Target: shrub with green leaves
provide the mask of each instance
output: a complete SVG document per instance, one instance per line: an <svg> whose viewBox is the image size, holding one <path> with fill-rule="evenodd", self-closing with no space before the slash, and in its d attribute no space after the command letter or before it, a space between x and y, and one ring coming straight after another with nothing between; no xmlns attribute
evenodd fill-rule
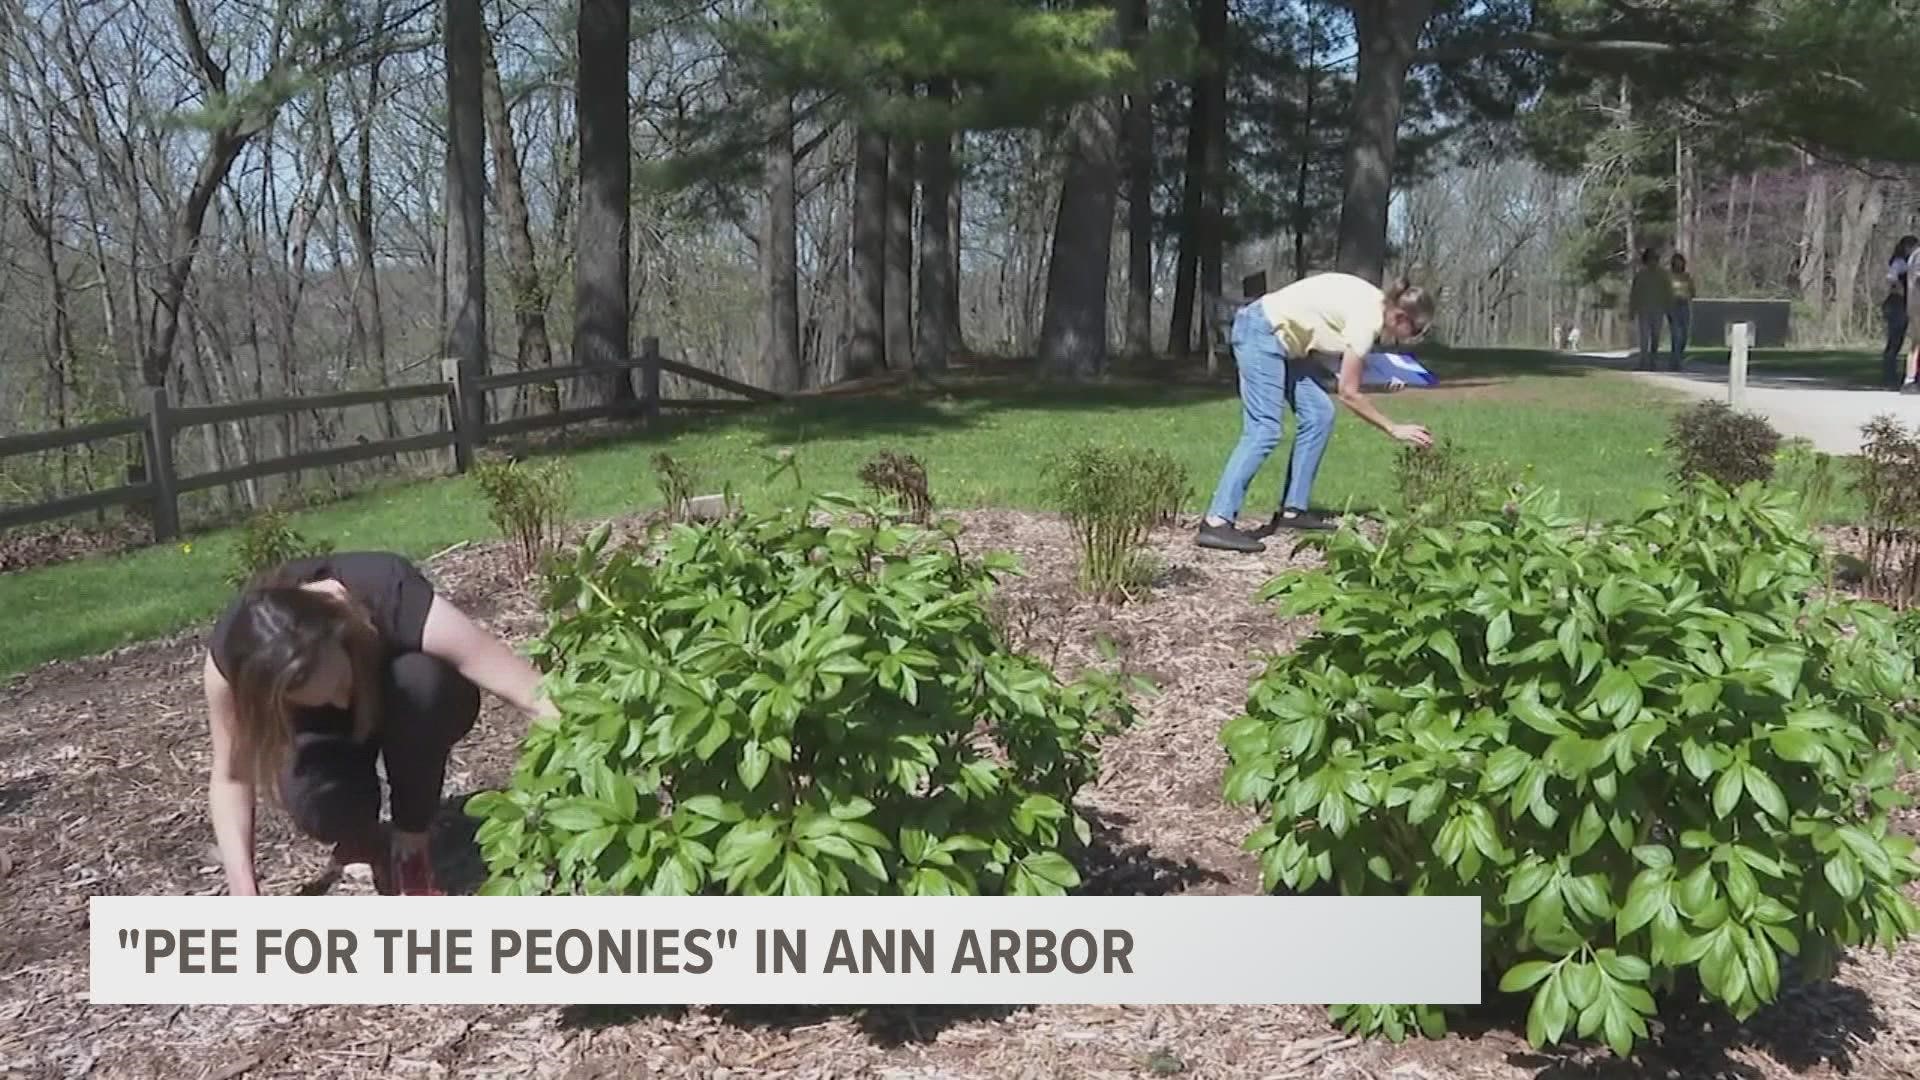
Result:
<svg viewBox="0 0 1920 1080"><path fill-rule="evenodd" d="M1153 529L1174 517L1189 491L1186 469L1168 454L1157 449L1090 445L1067 450L1047 466L1048 494L1053 505L1065 515L1073 531L1079 556L1081 586L1101 599L1120 600L1146 588L1154 565L1142 548Z"/></svg>
<svg viewBox="0 0 1920 1080"><path fill-rule="evenodd" d="M1765 482L1773 478L1781 436L1763 416L1737 411L1724 402L1706 399L1675 417L1666 444L1673 457L1673 474L1683 484L1689 484L1706 477L1729 489L1754 481Z"/></svg>
<svg viewBox="0 0 1920 1080"><path fill-rule="evenodd" d="M1869 595L1903 608L1920 602L1920 481L1920 433L1884 414L1863 425L1861 453L1855 463L1853 490L1866 502L1865 529L1867 534L1865 586Z"/></svg>
<svg viewBox="0 0 1920 1080"><path fill-rule="evenodd" d="M269 507L247 518L233 548L232 563L227 575L228 584L241 586L260 573L274 569L290 561L329 554L334 550L333 542L325 540L309 540L294 528L285 511Z"/></svg>
<svg viewBox="0 0 1920 1080"><path fill-rule="evenodd" d="M926 468L914 455L886 451L862 466L859 477L869 490L884 498L893 498L911 521L925 523L933 507Z"/></svg>
<svg viewBox="0 0 1920 1080"><path fill-rule="evenodd" d="M1399 451L1397 475L1403 509L1408 515L1435 524L1448 523L1500 501L1515 478L1504 465L1475 461L1451 439L1442 439L1431 447L1405 446Z"/></svg>
<svg viewBox="0 0 1920 1080"><path fill-rule="evenodd" d="M565 463L554 458L531 462L510 459L490 459L476 463L469 474L487 502L489 520L511 544L510 551L515 572L524 578L534 575L557 544L571 500L573 479Z"/></svg>
<svg viewBox="0 0 1920 1080"><path fill-rule="evenodd" d="M924 530L890 517L884 509L824 496L811 506L674 528L645 546L609 550L604 528L547 577L549 628L534 650L563 720L531 730L508 791L477 796L468 803L490 871L487 894L1060 894L1080 883L1070 854L1089 837L1074 797L1096 775L1100 739L1133 721L1128 678L1102 669L1064 683L1045 664L1007 649L988 613L988 594L1010 557L964 558L955 524Z"/></svg>
<svg viewBox="0 0 1920 1080"><path fill-rule="evenodd" d="M1901 762L1915 759L1915 661L1897 643L1889 611L1877 604L1820 594L1820 550L1799 525L1792 495L1750 485L1734 495L1708 480L1683 496L1665 496L1628 521L1581 530L1540 494L1447 531L1393 522L1378 542L1352 529L1322 538L1328 566L1278 577L1264 593L1290 613L1318 617L1318 631L1294 653L1273 660L1251 687L1245 714L1226 727L1228 800L1257 807L1266 820L1249 839L1270 889L1481 896L1486 964L1504 992L1531 994L1526 1033L1536 1047L1570 1037L1602 1039L1623 1056L1645 1035L1658 998L1694 985L1744 1019L1780 994L1783 956L1816 979L1832 969L1840 949L1872 942L1890 949L1920 926L1901 889L1920 875L1912 840L1889 828ZM1440 1008L1345 1007L1336 1011L1348 1029L1399 1037L1414 1027L1435 1035L1447 1024Z"/></svg>
<svg viewBox="0 0 1920 1080"><path fill-rule="evenodd" d="M1823 524L1833 509L1838 486L1839 472L1835 456L1817 449L1808 439L1794 439L1784 443L1776 456L1775 481L1787 490L1795 492L1799 497L1802 516L1811 525Z"/></svg>
<svg viewBox="0 0 1920 1080"><path fill-rule="evenodd" d="M664 452L653 455L652 462L656 475L656 481L664 502L668 520L684 520L688 515L689 503L696 496L697 476L689 466Z"/></svg>

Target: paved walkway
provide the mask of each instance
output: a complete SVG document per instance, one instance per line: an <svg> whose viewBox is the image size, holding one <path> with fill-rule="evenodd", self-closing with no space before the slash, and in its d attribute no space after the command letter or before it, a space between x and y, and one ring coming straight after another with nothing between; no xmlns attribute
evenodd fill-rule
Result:
<svg viewBox="0 0 1920 1080"><path fill-rule="evenodd" d="M1920 426L1920 394L1904 395L1884 390L1836 386L1829 382L1803 376L1749 376L1742 409L1762 415L1787 438L1805 438L1823 452L1852 455L1861 449L1860 428L1879 415L1889 415L1909 426ZM1728 399L1728 367L1725 363L1692 362L1687 371L1676 374L1632 371L1630 353L1580 353L1573 359L1620 370L1695 398Z"/></svg>

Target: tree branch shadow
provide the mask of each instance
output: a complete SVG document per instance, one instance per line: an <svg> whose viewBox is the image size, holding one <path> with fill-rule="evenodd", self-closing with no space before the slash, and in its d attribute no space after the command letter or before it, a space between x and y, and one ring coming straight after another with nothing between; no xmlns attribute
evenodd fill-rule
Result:
<svg viewBox="0 0 1920 1080"><path fill-rule="evenodd" d="M1091 843L1078 859L1082 882L1075 894L1095 896L1166 896L1187 892L1201 885L1228 885L1232 879L1221 872L1207 868L1191 860L1171 858L1153 852L1147 843L1129 842L1125 830L1134 823L1133 818L1120 812L1089 810L1085 812L1091 831Z"/></svg>

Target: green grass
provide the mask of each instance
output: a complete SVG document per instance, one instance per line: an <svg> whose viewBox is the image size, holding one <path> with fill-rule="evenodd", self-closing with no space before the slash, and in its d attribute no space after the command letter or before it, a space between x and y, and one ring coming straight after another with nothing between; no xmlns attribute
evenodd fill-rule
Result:
<svg viewBox="0 0 1920 1080"><path fill-rule="evenodd" d="M702 474L706 492L728 483L751 503L793 490L790 476L767 483L773 466L761 456L784 445L798 449L801 477L810 489L854 490L859 466L884 448L910 452L925 462L938 506L1042 508L1042 466L1053 451L1078 441L1129 442L1166 448L1190 470L1194 489L1186 508L1202 510L1239 431L1240 407L1230 386L1145 384L1039 388L1002 381L962 386L950 394L808 400L753 414L672 424L649 434L572 452L579 518L607 517L660 504L650 458L662 448ZM1533 467L1533 481L1562 490L1570 511L1603 516L1623 511L1635 495L1662 483L1665 463L1657 454L1671 410L1669 399L1617 375L1550 363L1541 353L1435 354L1445 391L1415 391L1375 399L1394 420L1423 423L1474 453ZM0 576L0 609L10 613L9 633L0 639L0 674L13 674L51 660L77 657L203 625L226 603L234 531L221 529L175 544ZM484 507L469 482L453 477L372 492L292 515L293 526L308 537L332 539L338 550L383 549L421 558L460 541L492 537ZM1361 510L1396 507L1392 442L1343 410L1316 485L1316 504ZM1256 478L1244 515L1263 518L1276 505L1286 466L1285 443Z"/></svg>

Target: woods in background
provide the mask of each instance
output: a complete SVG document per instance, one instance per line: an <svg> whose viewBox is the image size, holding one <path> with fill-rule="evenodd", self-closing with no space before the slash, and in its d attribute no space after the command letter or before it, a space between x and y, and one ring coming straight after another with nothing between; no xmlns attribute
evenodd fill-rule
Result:
<svg viewBox="0 0 1920 1080"><path fill-rule="evenodd" d="M1554 324L1583 325L1589 347L1623 341L1627 254L1655 243L1689 254L1701 295L1797 296L1802 342L1855 342L1877 333L1878 254L1912 226L1914 120L1883 102L1900 92L1915 32L1885 0L1660 1L1603 9L1569 0L1136 0L1063 4L1010 0L645 0L520 5L489 0L133 4L49 0L0 8L0 242L0 434L76 425L133 409L141 387L165 384L185 404L437 379L443 354L475 370L617 363L644 333L690 364L783 392L891 371L939 371L969 352L1031 357L1051 376L1088 378L1130 355L1151 368L1202 349L1212 306L1257 271L1274 286L1313 270L1408 271L1446 295L1438 336L1456 344L1547 345ZM177 450L207 469L435 425L433 405L208 425ZM35 499L120 482L133 447L76 450L8 463L0 500ZM564 406L553 388L537 384L492 398L495 419ZM208 493L215 503L258 506L278 493L260 480ZM603 401L632 397L631 380L612 371L589 391Z"/></svg>

